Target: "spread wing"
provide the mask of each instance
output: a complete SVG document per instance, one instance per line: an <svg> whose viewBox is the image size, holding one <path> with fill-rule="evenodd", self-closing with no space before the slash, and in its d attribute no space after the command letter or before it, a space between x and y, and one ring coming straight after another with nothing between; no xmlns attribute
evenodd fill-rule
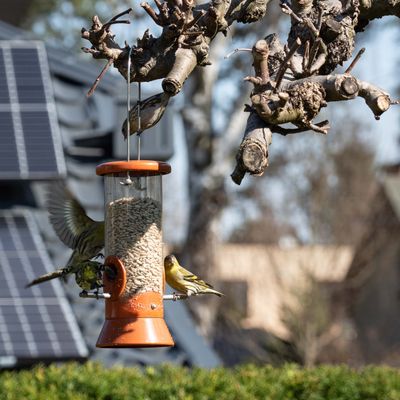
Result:
<svg viewBox="0 0 400 400"><path fill-rule="evenodd" d="M84 209L77 199L72 194L63 182L58 182L49 186L47 206L49 214L49 219L57 235L64 244L72 249L75 249L77 245L78 239L83 232L94 229L96 225L101 224L101 222L97 222L88 217Z"/></svg>

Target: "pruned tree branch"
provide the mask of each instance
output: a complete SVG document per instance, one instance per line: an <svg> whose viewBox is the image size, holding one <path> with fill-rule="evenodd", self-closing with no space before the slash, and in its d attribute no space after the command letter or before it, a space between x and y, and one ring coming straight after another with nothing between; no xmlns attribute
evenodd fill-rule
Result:
<svg viewBox="0 0 400 400"><path fill-rule="evenodd" d="M267 127L265 122L254 112L252 112L248 119L244 136L236 157L237 163L235 170L231 175L232 180L239 186L247 172L253 175L262 175L265 169L268 165L268 154L269 146L272 141L272 131Z"/></svg>
<svg viewBox="0 0 400 400"><path fill-rule="evenodd" d="M291 26L286 46L282 45L276 35L271 35L253 45L252 52L255 75L244 78L255 86L250 96L251 104L247 109L251 112L242 143L237 154L237 166L231 178L239 185L246 172L261 176L268 164L268 150L273 132L285 135L312 130L326 135L329 128L329 122L315 123L315 119L328 102L351 100L358 96L363 98L377 120L394 103L386 92L372 84L360 80L350 74L361 53L355 59L344 74L334 74L335 69L349 59L354 51L356 34L371 20L386 15L400 15L400 0L290 0L280 0L282 11L290 16ZM228 27L235 22L251 23L261 19L266 13L269 0L213 0L197 6L194 0L155 0L155 8L146 2L140 4L153 21L163 29L160 36L155 38L147 30L134 46L119 47L110 29L113 24L130 22L119 18L129 13L130 9L102 24L97 16L93 17L91 29L82 29L82 37L91 42L91 48L82 49L96 58L105 59L116 68L127 79L127 58L131 52L131 82L141 82L162 79L162 87L167 96L174 96L182 90L184 83L197 66L208 66L210 45L218 33L226 34ZM279 126L290 122L297 127L289 130Z"/></svg>
<svg viewBox="0 0 400 400"><path fill-rule="evenodd" d="M357 27L358 31L363 29L368 23L374 19L379 18L390 15L400 17L400 0L360 0L360 14L359 23Z"/></svg>
<svg viewBox="0 0 400 400"><path fill-rule="evenodd" d="M158 13L145 1L141 5L154 22L163 28L160 37L155 38L147 30L142 37L133 48L132 55L132 69L130 81L150 81L158 79L164 79L162 86L165 92L175 95L180 91L185 81L196 66L204 66L208 65L209 44L219 32L226 34L227 27L235 21L246 23L254 22L264 16L269 0L246 1L214 0L204 5L196 6L193 0L157 2ZM114 40L114 36L110 31L110 25L123 22L118 20L119 16L126 15L126 11L103 25L97 16L93 17L93 23L90 30L82 28L82 37L90 41L92 47L83 50L98 58L112 59L115 66L126 79L126 69L128 53L127 48L121 48Z"/></svg>

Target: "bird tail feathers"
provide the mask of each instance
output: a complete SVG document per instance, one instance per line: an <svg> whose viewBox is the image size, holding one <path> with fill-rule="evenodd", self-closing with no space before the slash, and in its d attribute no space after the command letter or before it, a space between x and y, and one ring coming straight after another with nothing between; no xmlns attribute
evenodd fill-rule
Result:
<svg viewBox="0 0 400 400"><path fill-rule="evenodd" d="M63 269L59 269L47 274L45 274L35 279L25 286L25 288L28 288L34 285L48 281L57 278L67 275L70 271L70 269L68 268L61 268Z"/></svg>
<svg viewBox="0 0 400 400"><path fill-rule="evenodd" d="M208 289L202 293L205 293L214 294L218 296L219 297L225 296L224 295L224 294L213 289Z"/></svg>

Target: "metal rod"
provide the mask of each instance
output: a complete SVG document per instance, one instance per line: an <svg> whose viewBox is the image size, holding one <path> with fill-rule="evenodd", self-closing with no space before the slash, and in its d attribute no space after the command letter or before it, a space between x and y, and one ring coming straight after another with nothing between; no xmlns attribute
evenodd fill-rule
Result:
<svg viewBox="0 0 400 400"><path fill-rule="evenodd" d="M128 57L127 74L127 134L127 160L129 163L130 159L130 119L131 97L130 79L131 69L131 54L133 47L131 47L129 51Z"/></svg>
<svg viewBox="0 0 400 400"><path fill-rule="evenodd" d="M142 96L141 89L141 83L139 80L138 85L138 100L137 105L138 105L137 109L138 115L137 114L138 122L137 141L137 159L140 160L141 158L141 135L142 131L141 122L141 100Z"/></svg>
<svg viewBox="0 0 400 400"><path fill-rule="evenodd" d="M131 70L131 55L133 47L132 46L129 50L128 56L127 71L127 160L129 163L130 159L130 118L131 98L131 90L130 86L131 82L130 80ZM127 174L126 179L121 181L120 184L124 186L128 186L132 184L133 183L130 177L130 174L128 170L126 174Z"/></svg>
<svg viewBox="0 0 400 400"><path fill-rule="evenodd" d="M80 293L79 292L79 297L84 298L105 299L109 299L111 298L111 294L107 293L89 293L84 291Z"/></svg>
<svg viewBox="0 0 400 400"><path fill-rule="evenodd" d="M183 300L187 299L189 296L185 294L177 294L176 293L169 295L165 295L163 296L163 300L173 300L171 301Z"/></svg>

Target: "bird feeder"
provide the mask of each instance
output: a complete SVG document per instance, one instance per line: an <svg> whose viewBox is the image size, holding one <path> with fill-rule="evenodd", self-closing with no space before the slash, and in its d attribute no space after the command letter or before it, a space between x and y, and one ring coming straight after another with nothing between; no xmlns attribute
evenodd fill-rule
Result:
<svg viewBox="0 0 400 400"><path fill-rule="evenodd" d="M162 175L170 173L171 169L170 165L162 162L144 160L111 162L99 165L96 170L97 175L104 176L105 198L105 271L103 275L104 292L111 294L105 301L105 322L96 345L98 347L150 347L173 346L174 343L163 317L163 296L165 284L162 251Z"/></svg>

